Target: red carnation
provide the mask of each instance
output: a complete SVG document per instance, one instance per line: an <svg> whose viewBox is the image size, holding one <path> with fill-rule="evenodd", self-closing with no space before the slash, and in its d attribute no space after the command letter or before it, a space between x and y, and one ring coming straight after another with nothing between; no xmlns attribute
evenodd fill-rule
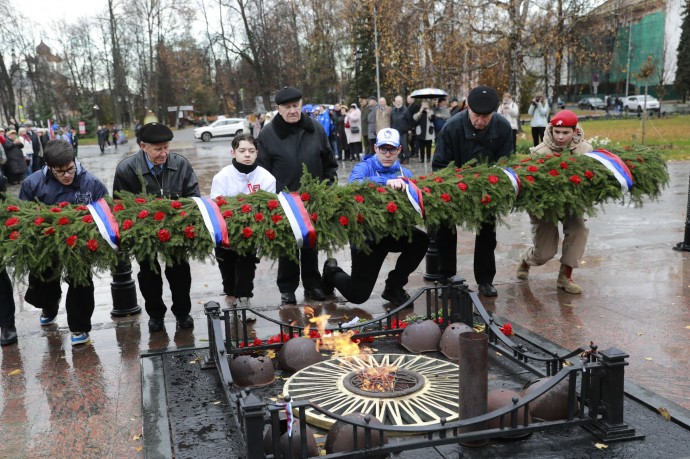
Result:
<svg viewBox="0 0 690 459"><path fill-rule="evenodd" d="M82 222L87 223L93 223L93 217L90 215L86 215L82 218Z"/></svg>
<svg viewBox="0 0 690 459"><path fill-rule="evenodd" d="M189 239L194 239L195 237L195 227L190 225L191 226L187 226L184 230L185 237Z"/></svg>
<svg viewBox="0 0 690 459"><path fill-rule="evenodd" d="M74 247L76 243L78 237L75 235L73 235L66 238L66 242L69 247Z"/></svg>
<svg viewBox="0 0 690 459"><path fill-rule="evenodd" d="M9 239L14 240L18 239L18 238L20 235L21 234L17 231L12 231L9 235Z"/></svg>
<svg viewBox="0 0 690 459"><path fill-rule="evenodd" d="M467 184L463 182L459 182L457 185L457 188L464 192L465 191L468 189L468 185Z"/></svg>
<svg viewBox="0 0 690 459"><path fill-rule="evenodd" d="M550 174L548 175L554 176L558 176L560 175L558 171L554 169L553 169L548 172Z"/></svg>
<svg viewBox="0 0 690 459"><path fill-rule="evenodd" d="M120 212L121 211L125 209L125 207L121 204L116 204L112 209L114 213Z"/></svg>
<svg viewBox="0 0 690 459"><path fill-rule="evenodd" d="M541 164L545 162L545 159L541 158L537 160L537 163Z"/></svg>
<svg viewBox="0 0 690 459"><path fill-rule="evenodd" d="M45 219L41 217L38 217L34 220L34 224L37 226L41 225L45 220Z"/></svg>
<svg viewBox="0 0 690 459"><path fill-rule="evenodd" d="M365 222L365 220L364 216L360 213L358 213L357 218L357 223L359 223L361 224Z"/></svg>
<svg viewBox="0 0 690 459"><path fill-rule="evenodd" d="M273 223L276 224L282 220L284 218L280 215L273 215L272 218Z"/></svg>
<svg viewBox="0 0 690 459"><path fill-rule="evenodd" d="M259 212L254 215L254 217L255 221L260 222L264 220L264 217L262 213L260 212Z"/></svg>
<svg viewBox="0 0 690 459"><path fill-rule="evenodd" d="M122 228L125 230L131 229L133 225L133 221L129 219L125 219L122 225Z"/></svg>
<svg viewBox="0 0 690 459"><path fill-rule="evenodd" d="M535 181L534 177L528 175L528 176L525 177L526 180L532 183L536 182Z"/></svg>
<svg viewBox="0 0 690 459"><path fill-rule="evenodd" d="M586 178L591 180L594 176L594 173L592 171L588 170L586 171L585 172L585 176Z"/></svg>
<svg viewBox="0 0 690 459"><path fill-rule="evenodd" d="M316 222L318 220L318 216L317 213L312 213L310 217L312 221L312 222Z"/></svg>
<svg viewBox="0 0 690 459"><path fill-rule="evenodd" d="M164 212L160 211L159 211L155 213L153 217L156 221L162 221L165 217L166 216Z"/></svg>
<svg viewBox="0 0 690 459"><path fill-rule="evenodd" d="M363 203L364 202L364 198L360 195L356 195L355 197L355 201L359 203Z"/></svg>
<svg viewBox="0 0 690 459"><path fill-rule="evenodd" d="M464 176L460 174L455 174L456 178L460 179L461 181L464 177Z"/></svg>
<svg viewBox="0 0 690 459"><path fill-rule="evenodd" d="M172 201L171 203L171 207L175 209L180 209L182 207L182 203L178 201Z"/></svg>
<svg viewBox="0 0 690 459"><path fill-rule="evenodd" d="M387 205L387 207L386 208L389 213L394 213L397 211L398 207L393 201L390 201Z"/></svg>
<svg viewBox="0 0 690 459"><path fill-rule="evenodd" d="M158 238L161 242L166 242L170 240L171 236L169 231L165 229L160 229L157 234Z"/></svg>
<svg viewBox="0 0 690 459"><path fill-rule="evenodd" d="M546 153L545 158L549 159L553 157L552 156L551 154L547 154Z"/></svg>
<svg viewBox="0 0 690 459"><path fill-rule="evenodd" d="M442 193L444 194L441 194L440 199L445 202L449 202L451 201L451 197L450 194L446 193Z"/></svg>
<svg viewBox="0 0 690 459"><path fill-rule="evenodd" d="M243 202L245 199L241 197L239 198L237 198L237 202Z"/></svg>
<svg viewBox="0 0 690 459"><path fill-rule="evenodd" d="M273 210L279 207L279 202L275 200L269 200L268 203L268 208L269 210Z"/></svg>
<svg viewBox="0 0 690 459"><path fill-rule="evenodd" d="M341 225L342 226L347 227L349 223L349 219L345 216L340 216L339 218L339 222Z"/></svg>
<svg viewBox="0 0 690 459"><path fill-rule="evenodd" d="M94 252L98 250L99 245L97 241L93 239L89 239L86 245L89 250Z"/></svg>
<svg viewBox="0 0 690 459"><path fill-rule="evenodd" d="M380 193L385 193L386 191L387 190L383 187L377 187L376 190L377 191Z"/></svg>
<svg viewBox="0 0 690 459"><path fill-rule="evenodd" d="M63 208L69 205L69 202L63 201L59 203L58 202L58 207L61 208Z"/></svg>
<svg viewBox="0 0 690 459"><path fill-rule="evenodd" d="M43 231L45 235L50 235L55 233L55 229L52 227L50 227Z"/></svg>
<svg viewBox="0 0 690 459"><path fill-rule="evenodd" d="M149 214L150 213L146 210L143 210L139 212L137 216L138 216L139 220L140 219L146 218Z"/></svg>
<svg viewBox="0 0 690 459"><path fill-rule="evenodd" d="M424 187L423 190L425 193L429 194L431 193L431 189L428 187Z"/></svg>
<svg viewBox="0 0 690 459"><path fill-rule="evenodd" d="M252 206L249 204L243 204L241 208L241 212L245 213L249 213L252 209Z"/></svg>
<svg viewBox="0 0 690 459"><path fill-rule="evenodd" d="M74 210L79 211L87 211L88 209L88 207L87 206L79 205L74 208Z"/></svg>
<svg viewBox="0 0 690 459"><path fill-rule="evenodd" d="M527 167L527 169L528 171L534 173L538 172L539 168L536 166L531 165Z"/></svg>
<svg viewBox="0 0 690 459"><path fill-rule="evenodd" d="M409 181L414 184L416 184L419 182L415 179L411 178L409 178Z"/></svg>
<svg viewBox="0 0 690 459"><path fill-rule="evenodd" d="M523 163L531 161L531 158L525 158L520 161Z"/></svg>
<svg viewBox="0 0 690 459"><path fill-rule="evenodd" d="M422 180L428 178L424 175L422 175L418 177L420 178L418 179Z"/></svg>
<svg viewBox="0 0 690 459"><path fill-rule="evenodd" d="M577 159L575 157L571 156L567 158L569 159L568 160L572 162L577 162Z"/></svg>
<svg viewBox="0 0 690 459"><path fill-rule="evenodd" d="M227 204L227 203L223 196L217 196L215 200L216 203L219 207L224 205Z"/></svg>
<svg viewBox="0 0 690 459"><path fill-rule="evenodd" d="M480 174L479 173L475 173L474 175L473 173L474 178L479 178L480 176Z"/></svg>
<svg viewBox="0 0 690 459"><path fill-rule="evenodd" d="M577 185L581 183L581 178L577 175L572 175L569 180L572 182L572 183Z"/></svg>
<svg viewBox="0 0 690 459"><path fill-rule="evenodd" d="M5 225L7 227L11 227L16 225L19 223L19 219L15 217L13 217L6 220Z"/></svg>
<svg viewBox="0 0 690 459"><path fill-rule="evenodd" d="M499 329L505 336L509 336L513 333L511 324L509 323L505 323L503 326L499 327Z"/></svg>
<svg viewBox="0 0 690 459"><path fill-rule="evenodd" d="M561 153L554 153L554 156L557 157L561 157Z"/></svg>
<svg viewBox="0 0 690 459"><path fill-rule="evenodd" d="M443 183L443 178L441 177L435 177L433 180L433 182L438 183Z"/></svg>
<svg viewBox="0 0 690 459"><path fill-rule="evenodd" d="M234 215L233 214L232 210L225 210L222 215L225 218L230 218Z"/></svg>
<svg viewBox="0 0 690 459"><path fill-rule="evenodd" d="M179 214L180 217L185 217L187 214L187 212L185 211L181 211Z"/></svg>
<svg viewBox="0 0 690 459"><path fill-rule="evenodd" d="M7 207L6 210L10 212L15 212L19 211L19 208L17 206L11 205Z"/></svg>
<svg viewBox="0 0 690 459"><path fill-rule="evenodd" d="M253 232L251 228L247 227L245 227L244 229L243 227L242 233L243 237L248 239L249 238L252 236Z"/></svg>
<svg viewBox="0 0 690 459"><path fill-rule="evenodd" d="M61 217L58 221L57 224L63 226L61 225L66 225L70 223L70 221L69 219L65 217Z"/></svg>
<svg viewBox="0 0 690 459"><path fill-rule="evenodd" d="M560 164L560 168L563 169L568 169L569 165L567 162L561 162Z"/></svg>
<svg viewBox="0 0 690 459"><path fill-rule="evenodd" d="M310 199L310 195L308 193L304 192L300 195L300 199L304 202L308 202Z"/></svg>
<svg viewBox="0 0 690 459"><path fill-rule="evenodd" d="M486 204L490 202L491 202L491 197L488 195L484 195L481 200L482 205L483 204Z"/></svg>
<svg viewBox="0 0 690 459"><path fill-rule="evenodd" d="M134 201L140 204L143 204L147 202L145 198L135 198Z"/></svg>
<svg viewBox="0 0 690 459"><path fill-rule="evenodd" d="M57 207L52 207L50 210L51 212L56 213L60 213L61 211L61 209Z"/></svg>
<svg viewBox="0 0 690 459"><path fill-rule="evenodd" d="M275 230L269 229L265 231L265 234L268 240L274 240L276 236Z"/></svg>
<svg viewBox="0 0 690 459"><path fill-rule="evenodd" d="M495 175L489 175L488 180L490 184L494 185L499 182L499 177Z"/></svg>

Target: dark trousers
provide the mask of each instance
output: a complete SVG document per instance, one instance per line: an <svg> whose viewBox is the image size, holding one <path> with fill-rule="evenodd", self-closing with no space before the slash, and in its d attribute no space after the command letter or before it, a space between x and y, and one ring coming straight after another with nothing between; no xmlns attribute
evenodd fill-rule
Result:
<svg viewBox="0 0 690 459"><path fill-rule="evenodd" d="M299 285L300 275L301 268L301 277L304 289L311 289L322 288L321 283L321 276L318 267L318 251L314 249L297 249L297 255L300 263L298 264L288 257L281 257L278 261L278 269L277 284L281 293L294 293Z"/></svg>
<svg viewBox="0 0 690 459"><path fill-rule="evenodd" d="M516 150L517 144L516 145L517 139L517 129L512 129L512 140L513 154L516 154Z"/></svg>
<svg viewBox="0 0 690 459"><path fill-rule="evenodd" d="M13 287L9 276L5 270L0 271L0 328L15 327L15 304L13 294Z"/></svg>
<svg viewBox="0 0 690 459"><path fill-rule="evenodd" d="M426 157L427 162L430 162L431 160L432 140L427 140L419 139L417 140L420 162L424 162L424 158Z"/></svg>
<svg viewBox="0 0 690 459"><path fill-rule="evenodd" d="M547 128L543 127L532 127L531 129L532 133L533 141L535 147L541 143L544 139L545 129Z"/></svg>
<svg viewBox="0 0 690 459"><path fill-rule="evenodd" d="M400 135L400 144L402 148L399 159L402 161L402 160L409 159L410 155L408 146L407 137L407 131L398 131Z"/></svg>
<svg viewBox="0 0 690 459"><path fill-rule="evenodd" d="M419 265L426 255L429 242L428 234L418 229L414 229L411 242L406 239L395 239L389 236L381 239L379 243L371 245L372 252L368 255L361 251L354 248L351 249L352 265L351 275L347 275L340 267L334 273L332 277L333 284L348 301L355 304L361 304L368 300L371 295L386 256L391 252L401 252L394 269L389 272L386 282L386 287L394 289L402 288L407 284L409 276Z"/></svg>
<svg viewBox="0 0 690 459"><path fill-rule="evenodd" d="M362 135L363 146L362 150L364 153L368 153L369 143L368 136L366 135ZM366 130L362 131L365 132L366 132Z"/></svg>
<svg viewBox="0 0 690 459"><path fill-rule="evenodd" d="M376 138L371 139L370 137L368 141L367 149L366 153L370 155L373 154L375 154L375 148Z"/></svg>
<svg viewBox="0 0 690 459"><path fill-rule="evenodd" d="M346 159L358 160L360 158L362 151L362 143L361 141L359 142L355 142L348 144L350 149L346 151Z"/></svg>
<svg viewBox="0 0 690 459"><path fill-rule="evenodd" d="M232 250L219 247L215 247L215 253L222 279L223 287L225 295L233 296L237 298L244 297L253 297L253 282L255 277L256 265L258 261L255 256L243 256Z"/></svg>
<svg viewBox="0 0 690 459"><path fill-rule="evenodd" d="M138 276L139 287L145 302L145 308L149 317L159 319L164 317L167 309L162 297L163 293L161 269L157 260L150 261L139 261L140 269ZM176 317L183 319L190 313L191 309L190 291L191 287L191 274L189 264L185 261L178 264L166 266L164 272L172 294L172 303L171 310Z"/></svg>
<svg viewBox="0 0 690 459"><path fill-rule="evenodd" d="M492 283L496 273L495 253L494 252L497 244L495 228L495 221L483 222L475 238L474 259L474 274L477 284ZM435 239L439 255L439 274L445 277L449 277L455 275L457 271L457 234L454 228L449 228L442 225L436 233Z"/></svg>
<svg viewBox="0 0 690 459"><path fill-rule="evenodd" d="M91 318L95 309L94 290L93 282L90 278L87 285L78 286L67 280L68 288L65 305L67 314L68 325L71 332L91 332ZM60 278L55 279L52 272L47 271L44 275L47 280L43 280L30 273L28 277L28 286L25 296L25 301L37 308L43 309L45 314L50 317L57 315L62 292Z"/></svg>

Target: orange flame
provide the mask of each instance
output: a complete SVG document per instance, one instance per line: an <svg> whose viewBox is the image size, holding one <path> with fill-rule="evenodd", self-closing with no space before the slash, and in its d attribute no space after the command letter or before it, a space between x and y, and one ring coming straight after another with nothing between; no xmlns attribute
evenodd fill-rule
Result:
<svg viewBox="0 0 690 459"><path fill-rule="evenodd" d="M316 340L316 351L329 350L333 351L333 357L353 356L362 354L358 344L350 340L354 334L354 330L350 330L343 332L333 332L326 335L326 326L331 315L321 315L321 316L310 318L309 321L315 324L321 337Z"/></svg>

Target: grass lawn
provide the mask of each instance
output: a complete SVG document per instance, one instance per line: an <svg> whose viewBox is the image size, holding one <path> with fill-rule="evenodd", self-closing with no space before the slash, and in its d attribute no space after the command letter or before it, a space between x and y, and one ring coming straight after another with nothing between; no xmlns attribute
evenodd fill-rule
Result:
<svg viewBox="0 0 690 459"><path fill-rule="evenodd" d="M668 160L685 160L690 159L690 115L662 118L650 118L645 121L645 145L658 148L664 158ZM588 120L581 123L584 130L586 139L597 137L601 139L607 138L611 140L613 146L619 146L638 145L642 143L642 121L636 118L627 119L612 119ZM519 136L518 144L531 145L532 141L528 123L523 128L524 134Z"/></svg>

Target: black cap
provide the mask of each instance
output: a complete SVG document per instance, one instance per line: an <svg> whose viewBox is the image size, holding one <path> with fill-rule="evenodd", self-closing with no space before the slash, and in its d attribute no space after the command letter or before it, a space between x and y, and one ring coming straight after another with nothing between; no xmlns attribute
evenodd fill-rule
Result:
<svg viewBox="0 0 690 459"><path fill-rule="evenodd" d="M486 86L477 86L471 90L467 98L468 107L475 113L480 114L489 114L494 112L497 110L499 103L499 98L497 92L493 88Z"/></svg>
<svg viewBox="0 0 690 459"><path fill-rule="evenodd" d="M457 97L453 97L451 100L451 102L459 102L459 99Z"/></svg>
<svg viewBox="0 0 690 459"><path fill-rule="evenodd" d="M144 125L140 131L140 138L141 142L154 144L159 143L168 142L173 139L174 136L172 131L166 126L157 122L153 122Z"/></svg>
<svg viewBox="0 0 690 459"><path fill-rule="evenodd" d="M275 104L279 105L299 100L303 98L301 91L295 88L291 87L284 87L276 93L275 98Z"/></svg>
<svg viewBox="0 0 690 459"><path fill-rule="evenodd" d="M368 100L371 100L376 101L377 100L375 96L372 95L368 97Z"/></svg>

